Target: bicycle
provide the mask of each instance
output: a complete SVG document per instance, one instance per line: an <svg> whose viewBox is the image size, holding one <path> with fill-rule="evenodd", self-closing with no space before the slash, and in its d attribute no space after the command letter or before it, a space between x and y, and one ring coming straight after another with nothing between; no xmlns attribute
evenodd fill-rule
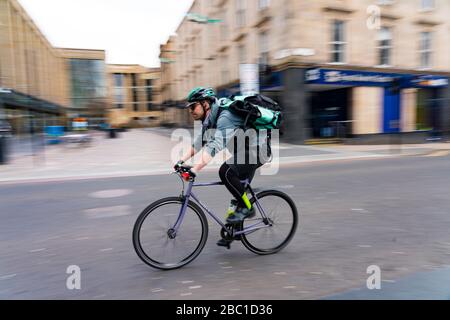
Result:
<svg viewBox="0 0 450 320"><path fill-rule="evenodd" d="M298 213L294 201L286 194L277 190L267 190L261 191L252 189L248 180L242 181L245 185L247 191L252 195L251 202L255 207L256 215L236 225L225 224L199 200L191 190L196 187L222 186L223 182L203 183L195 184L194 178L190 178L186 193L184 182L180 175L184 172L188 172L189 168L183 166L174 172L182 179L183 188L180 196L164 198L153 203L143 210L136 220L133 230L133 246L140 259L149 266L163 270L171 270L183 267L194 260L200 253L205 246L208 236L208 222L203 209L222 227L220 234L223 239L241 241L246 248L257 255L267 255L276 253L285 248L292 239L296 231L298 223ZM281 229L286 231L272 244L267 243L274 239L275 232ZM284 205L284 213L281 217L277 216L275 211L280 205ZM173 252L176 246L185 251L178 253ZM266 208L272 208L271 212Z"/></svg>

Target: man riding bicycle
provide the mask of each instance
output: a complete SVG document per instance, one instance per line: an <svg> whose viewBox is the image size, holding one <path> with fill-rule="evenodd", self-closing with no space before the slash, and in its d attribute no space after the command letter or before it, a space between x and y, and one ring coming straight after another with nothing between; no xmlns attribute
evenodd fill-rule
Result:
<svg viewBox="0 0 450 320"><path fill-rule="evenodd" d="M245 120L227 109L220 108L218 99L213 89L200 87L194 89L188 94L186 107L194 120L202 121L202 132L196 138L192 146L175 165L175 169L180 168L188 160L200 152L200 161L182 176L187 180L196 176L214 157L220 151L226 148L230 151L233 157L222 164L219 170L220 179L235 199L231 200L230 208L227 213L226 222L230 224L239 224L245 219L255 215L255 211L248 197L244 185L240 182L247 179L251 182L257 169L269 160L266 152L260 152L261 148L267 148L267 138L259 135L250 135L249 142L241 146L237 146L233 143L238 132L243 134ZM221 238L217 243L220 246L228 247L230 242ZM209 129L215 129L214 133Z"/></svg>

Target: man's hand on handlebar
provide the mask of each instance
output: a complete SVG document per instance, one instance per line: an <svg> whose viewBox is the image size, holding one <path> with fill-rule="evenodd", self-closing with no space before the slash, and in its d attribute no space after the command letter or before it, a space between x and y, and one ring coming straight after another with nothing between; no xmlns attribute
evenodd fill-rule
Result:
<svg viewBox="0 0 450 320"><path fill-rule="evenodd" d="M184 165L184 161L181 160L177 162L174 166L174 170L177 172L178 172L180 168Z"/></svg>
<svg viewBox="0 0 450 320"><path fill-rule="evenodd" d="M192 181L195 179L196 175L194 171L191 166L185 165L183 161L179 161L174 167L175 171L178 172L183 179L183 180L188 181L186 182Z"/></svg>

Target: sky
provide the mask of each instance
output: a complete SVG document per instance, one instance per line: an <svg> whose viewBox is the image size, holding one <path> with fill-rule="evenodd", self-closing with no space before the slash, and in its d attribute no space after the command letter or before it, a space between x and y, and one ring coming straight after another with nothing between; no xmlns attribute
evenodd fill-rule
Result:
<svg viewBox="0 0 450 320"><path fill-rule="evenodd" d="M39 0L18 0L51 44L56 47L94 49L101 49L106 50L106 63L125 64L139 64L149 67L159 67L159 46L167 41L170 35L174 34L179 24L194 0Z"/></svg>

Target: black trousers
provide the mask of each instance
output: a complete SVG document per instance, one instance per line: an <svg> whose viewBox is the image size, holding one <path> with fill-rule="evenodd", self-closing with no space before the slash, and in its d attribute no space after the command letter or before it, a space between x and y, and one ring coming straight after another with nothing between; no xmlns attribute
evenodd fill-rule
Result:
<svg viewBox="0 0 450 320"><path fill-rule="evenodd" d="M256 170L263 165L259 161L255 164L250 164L246 163L242 164L238 164L234 156L232 159L222 164L219 170L219 175L221 180L229 191L236 199L238 201L238 205L242 208L246 208L246 205L242 198L245 191L244 185L240 181L248 179L250 183L253 180Z"/></svg>

